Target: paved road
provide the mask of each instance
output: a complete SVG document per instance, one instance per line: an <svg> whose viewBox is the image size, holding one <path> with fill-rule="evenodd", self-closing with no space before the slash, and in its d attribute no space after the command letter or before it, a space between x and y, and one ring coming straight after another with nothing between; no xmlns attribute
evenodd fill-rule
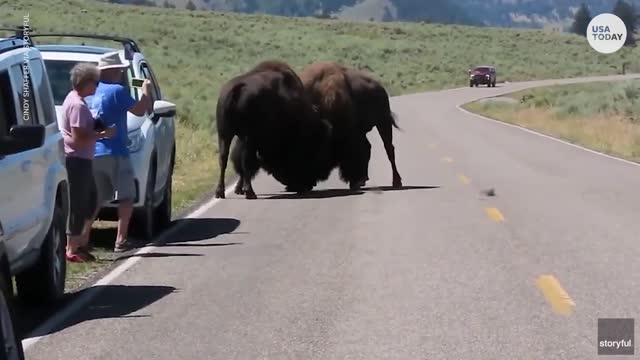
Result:
<svg viewBox="0 0 640 360"><path fill-rule="evenodd" d="M536 135L460 112L455 106L483 96L501 94L546 81L487 88L459 89L394 98L393 105L404 131L394 133L400 170L407 188L396 192L374 187L391 185L391 171L377 134L372 132L373 159L370 167L371 189L350 195L340 190L347 187L334 178L322 185L313 198L291 199L273 179L261 175L254 184L260 199L251 202L233 194L202 213L169 237L167 246L153 250L109 285L78 313L27 350L28 360L101 359L367 359L603 359L597 356L597 319L601 317L637 317L640 313L640 246L638 235L640 231L640 167L601 156ZM575 303L571 315L555 313L535 281L542 275L552 275ZM495 197L482 194L487 188L495 188ZM542 287L554 294L551 284Z"/></svg>

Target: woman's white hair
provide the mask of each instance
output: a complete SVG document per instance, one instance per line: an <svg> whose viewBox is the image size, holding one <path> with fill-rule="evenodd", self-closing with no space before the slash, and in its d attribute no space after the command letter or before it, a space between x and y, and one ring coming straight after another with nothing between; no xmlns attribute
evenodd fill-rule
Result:
<svg viewBox="0 0 640 360"><path fill-rule="evenodd" d="M75 65L72 69L70 73L70 78L73 89L77 90L84 86L88 82L98 82L100 78L100 71L95 64L83 62Z"/></svg>

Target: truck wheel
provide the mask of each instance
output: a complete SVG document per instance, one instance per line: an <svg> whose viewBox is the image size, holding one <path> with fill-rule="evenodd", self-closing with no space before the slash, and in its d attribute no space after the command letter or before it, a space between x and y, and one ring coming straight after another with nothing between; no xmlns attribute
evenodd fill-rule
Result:
<svg viewBox="0 0 640 360"><path fill-rule="evenodd" d="M35 265L16 276L16 284L20 301L30 304L36 305L55 302L64 296L66 276L66 261L65 254L67 242L66 229L66 217L61 207L56 204L51 224L44 241L38 261Z"/></svg>
<svg viewBox="0 0 640 360"><path fill-rule="evenodd" d="M474 85L473 81L470 81L469 84L470 87L473 87Z"/></svg>
<svg viewBox="0 0 640 360"><path fill-rule="evenodd" d="M163 196L163 200L155 210L156 223L158 231L162 231L168 228L171 222L172 210L172 177L173 169L171 169L168 176Z"/></svg>
<svg viewBox="0 0 640 360"><path fill-rule="evenodd" d="M11 299L13 294L3 291L0 294L0 359L19 360L24 360L24 350L17 331L15 318L11 304Z"/></svg>
<svg viewBox="0 0 640 360"><path fill-rule="evenodd" d="M5 274L0 274L2 284L0 284L0 359L19 360L24 360L24 352L21 341L18 335L13 307L13 296L11 284L11 278Z"/></svg>

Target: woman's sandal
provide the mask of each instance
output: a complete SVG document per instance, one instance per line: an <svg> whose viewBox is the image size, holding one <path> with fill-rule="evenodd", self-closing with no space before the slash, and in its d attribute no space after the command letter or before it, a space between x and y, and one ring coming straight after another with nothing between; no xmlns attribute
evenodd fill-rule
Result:
<svg viewBox="0 0 640 360"><path fill-rule="evenodd" d="M66 255L66 260L70 262L79 263L83 263L95 261L95 257L91 255L80 250L75 253L71 254L67 252Z"/></svg>
<svg viewBox="0 0 640 360"><path fill-rule="evenodd" d="M88 261L96 261L97 259L94 255L90 253L90 248L88 247L82 247L78 248L79 253L80 252L90 260Z"/></svg>

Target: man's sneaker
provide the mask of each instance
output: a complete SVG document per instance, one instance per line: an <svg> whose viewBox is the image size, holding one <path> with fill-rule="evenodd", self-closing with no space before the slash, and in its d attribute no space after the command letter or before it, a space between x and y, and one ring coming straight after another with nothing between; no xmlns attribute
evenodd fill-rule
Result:
<svg viewBox="0 0 640 360"><path fill-rule="evenodd" d="M130 239L127 239L119 243L117 241L114 247L114 252L117 253L125 252L133 249L139 246L140 245Z"/></svg>

